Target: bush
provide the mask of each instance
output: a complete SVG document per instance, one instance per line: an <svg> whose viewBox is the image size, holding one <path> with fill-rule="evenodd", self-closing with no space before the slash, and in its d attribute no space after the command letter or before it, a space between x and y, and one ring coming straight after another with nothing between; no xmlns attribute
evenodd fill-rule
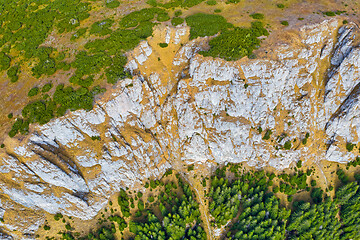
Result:
<svg viewBox="0 0 360 240"><path fill-rule="evenodd" d="M282 9L286 6L283 4L277 4L277 7L281 9Z"/></svg>
<svg viewBox="0 0 360 240"><path fill-rule="evenodd" d="M323 13L327 16L336 16L336 13L332 11L328 11Z"/></svg>
<svg viewBox="0 0 360 240"><path fill-rule="evenodd" d="M259 20L264 19L264 15L260 13L253 13L255 14L251 14L250 17L252 17L254 19L258 19Z"/></svg>
<svg viewBox="0 0 360 240"><path fill-rule="evenodd" d="M47 92L53 87L52 83L48 83L44 85L42 89L42 92Z"/></svg>
<svg viewBox="0 0 360 240"><path fill-rule="evenodd" d="M0 71L5 70L7 70L10 66L11 58L3 52L0 52Z"/></svg>
<svg viewBox="0 0 360 240"><path fill-rule="evenodd" d="M161 48L165 48L169 46L168 45L167 43L159 43L159 45Z"/></svg>
<svg viewBox="0 0 360 240"><path fill-rule="evenodd" d="M288 21L281 21L281 24L285 26L288 26L289 25Z"/></svg>
<svg viewBox="0 0 360 240"><path fill-rule="evenodd" d="M209 0L205 3L208 5L212 6L217 4L217 1L215 0Z"/></svg>
<svg viewBox="0 0 360 240"><path fill-rule="evenodd" d="M269 140L272 133L272 132L269 128L264 135L262 139L265 140Z"/></svg>
<svg viewBox="0 0 360 240"><path fill-rule="evenodd" d="M180 10L178 10L174 12L175 17L178 17L182 15L182 11Z"/></svg>
<svg viewBox="0 0 360 240"><path fill-rule="evenodd" d="M39 88L37 87L33 87L33 88L29 90L28 95L30 97L32 97L38 94L39 92Z"/></svg>
<svg viewBox="0 0 360 240"><path fill-rule="evenodd" d="M103 36L111 33L112 31L110 28L114 22L114 20L110 19L104 19L104 20L93 23L90 29L90 34L95 34L101 36Z"/></svg>
<svg viewBox="0 0 360 240"><path fill-rule="evenodd" d="M184 19L179 17L176 17L172 19L171 22L172 25L175 26L182 24L184 21Z"/></svg>
<svg viewBox="0 0 360 240"><path fill-rule="evenodd" d="M120 2L116 0L106 0L105 6L109 8L116 8L120 6Z"/></svg>
<svg viewBox="0 0 360 240"><path fill-rule="evenodd" d="M16 82L19 78L18 76L19 66L17 65L10 67L8 71L7 72L8 77L9 77L11 82Z"/></svg>
<svg viewBox="0 0 360 240"><path fill-rule="evenodd" d="M263 35L268 35L268 33L261 22L252 22L251 28L236 28L232 30L225 30L218 36L209 41L210 50L206 52L201 52L202 55L207 56L218 57L223 58L229 61L233 61L242 58L242 57L251 55L253 50L257 48L260 43L259 37Z"/></svg>
<svg viewBox="0 0 360 240"><path fill-rule="evenodd" d="M202 37L215 35L216 34L223 30L233 27L232 24L228 23L224 17L218 15L206 14L202 13L199 13L192 15L185 18L187 25L191 27L190 32L190 39L194 39L198 37Z"/></svg>
<svg viewBox="0 0 360 240"><path fill-rule="evenodd" d="M284 147L285 150L290 150L292 145L290 140L289 140L285 142Z"/></svg>

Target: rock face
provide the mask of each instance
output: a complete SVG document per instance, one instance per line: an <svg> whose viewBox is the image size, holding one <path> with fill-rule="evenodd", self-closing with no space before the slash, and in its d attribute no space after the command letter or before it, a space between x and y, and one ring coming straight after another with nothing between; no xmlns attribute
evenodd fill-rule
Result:
<svg viewBox="0 0 360 240"><path fill-rule="evenodd" d="M123 80L97 100L92 111L78 111L69 113L42 126L33 126L29 135L5 140L6 148L0 155L1 189L0 216L6 221L0 225L9 230L18 230L31 235L43 222L43 210L53 214L58 212L83 219L92 219L107 202L109 196L125 187L133 188L145 178L161 176L169 167L179 169L185 164L201 164L210 167L217 163L222 164L246 161L250 165L260 167L268 165L282 170L298 160L317 162L323 160L342 162L353 160L357 154L346 150L346 142L358 144L360 131L359 89L360 75L360 55L356 40L358 29L355 24L341 25L338 20L327 20L320 23L299 28L291 43L274 46L268 57L259 59L242 59L233 63L202 56L196 53L207 48L207 38L188 41L189 29L184 26L172 28L162 26L155 30L153 37L141 43L129 56L128 68L134 75L133 79ZM158 47L158 42L165 42L170 45L164 49ZM307 132L309 136L305 145L301 143ZM25 211L18 220L15 216L21 211ZM99 136L101 140L91 140L95 136ZM264 137L267 131L270 138Z"/></svg>

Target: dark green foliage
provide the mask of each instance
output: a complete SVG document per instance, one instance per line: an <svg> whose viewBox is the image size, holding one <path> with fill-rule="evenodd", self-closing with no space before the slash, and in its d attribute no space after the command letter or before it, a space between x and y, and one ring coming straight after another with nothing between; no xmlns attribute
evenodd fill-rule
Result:
<svg viewBox="0 0 360 240"><path fill-rule="evenodd" d="M18 76L19 66L17 65L10 67L8 71L7 72L8 77L9 77L11 82L15 82L17 81L19 77Z"/></svg>
<svg viewBox="0 0 360 240"><path fill-rule="evenodd" d="M110 28L114 22L114 20L110 19L104 19L104 20L93 23L90 29L90 34L94 34L102 36L109 34L113 31L111 30L110 29Z"/></svg>
<svg viewBox="0 0 360 240"><path fill-rule="evenodd" d="M317 185L316 180L311 180L311 186L313 187Z"/></svg>
<svg viewBox="0 0 360 240"><path fill-rule="evenodd" d="M252 28L236 28L232 30L224 30L219 36L214 38L209 42L210 50L206 52L201 52L202 55L207 56L218 57L223 58L229 61L237 60L245 56L249 56L253 53L251 52L258 47L260 43L259 37L264 35L268 35L268 33L261 22L252 22Z"/></svg>
<svg viewBox="0 0 360 240"><path fill-rule="evenodd" d="M269 140L272 133L273 132L269 129L268 128L265 134L262 139L265 140Z"/></svg>
<svg viewBox="0 0 360 240"><path fill-rule="evenodd" d="M289 140L285 142L284 147L285 150L290 150L292 145L290 140Z"/></svg>
<svg viewBox="0 0 360 240"><path fill-rule="evenodd" d="M9 119L12 119L13 117L13 113L9 113L8 116Z"/></svg>
<svg viewBox="0 0 360 240"><path fill-rule="evenodd" d="M260 13L253 13L255 14L251 14L250 17L252 17L254 19L258 19L259 20L264 19L264 15Z"/></svg>
<svg viewBox="0 0 360 240"><path fill-rule="evenodd" d="M213 177L209 194L212 200L209 207L210 212L215 219L215 224L219 227L225 224L232 219L241 211L239 218L232 228L233 235L231 239L285 239L285 233L286 219L290 216L290 211L280 207L280 200L271 194L267 194L269 183L264 171L243 174L240 178L229 184L228 179Z"/></svg>
<svg viewBox="0 0 360 240"><path fill-rule="evenodd" d="M172 25L175 26L182 24L184 21L184 19L179 17L176 17L172 19L171 22Z"/></svg>
<svg viewBox="0 0 360 240"><path fill-rule="evenodd" d="M286 6L283 4L277 4L277 7L281 9L282 9Z"/></svg>
<svg viewBox="0 0 360 240"><path fill-rule="evenodd" d="M72 41L73 41L83 36L87 32L87 28L81 28L79 29L78 29L76 33L73 35L72 36L70 39Z"/></svg>
<svg viewBox="0 0 360 240"><path fill-rule="evenodd" d="M348 20L343 20L343 24L348 24Z"/></svg>
<svg viewBox="0 0 360 240"><path fill-rule="evenodd" d="M177 10L177 12L176 10L174 14L176 18L177 17L178 17L182 15L182 11L181 10Z"/></svg>
<svg viewBox="0 0 360 240"><path fill-rule="evenodd" d="M93 141L97 140L101 140L100 136L91 136L91 138Z"/></svg>
<svg viewBox="0 0 360 240"><path fill-rule="evenodd" d="M289 25L288 21L281 21L281 24L285 26L288 26Z"/></svg>
<svg viewBox="0 0 360 240"><path fill-rule="evenodd" d="M0 147L0 148L4 148L5 146L5 144L1 144Z"/></svg>
<svg viewBox="0 0 360 240"><path fill-rule="evenodd" d="M360 165L360 157L355 157L357 158L353 161L350 161L347 165L347 166L351 166L355 167L359 165Z"/></svg>
<svg viewBox="0 0 360 240"><path fill-rule="evenodd" d="M328 11L323 13L327 16L336 16L336 13L332 11Z"/></svg>
<svg viewBox="0 0 360 240"><path fill-rule="evenodd" d="M26 134L28 132L29 126L29 122L27 121L22 121L24 120L20 118L19 117L13 125L12 128L9 133L9 136L12 137L14 137L19 131L22 134Z"/></svg>
<svg viewBox="0 0 360 240"><path fill-rule="evenodd" d="M354 148L356 145L349 142L346 143L346 148L348 152L351 152Z"/></svg>
<svg viewBox="0 0 360 240"><path fill-rule="evenodd" d="M8 69L10 66L11 58L3 52L0 52L0 71Z"/></svg>
<svg viewBox="0 0 360 240"><path fill-rule="evenodd" d="M72 111L80 109L91 110L93 106L93 96L89 90L85 88L79 88L75 90L71 87L64 87L64 85L58 85L54 94L53 99L56 104L61 106L57 109L57 115L60 116L64 115L67 109L69 109Z"/></svg>
<svg viewBox="0 0 360 240"><path fill-rule="evenodd" d="M349 200L351 198L356 194L359 188L359 186L356 182L352 182L352 183L347 184L340 188L336 191L336 196L337 202L341 205L346 204Z"/></svg>
<svg viewBox="0 0 360 240"><path fill-rule="evenodd" d="M33 87L33 88L29 90L28 95L30 97L32 97L38 94L39 92L39 88L37 87Z"/></svg>
<svg viewBox="0 0 360 240"><path fill-rule="evenodd" d="M72 228L70 224L66 224L65 226L66 230L71 230Z"/></svg>
<svg viewBox="0 0 360 240"><path fill-rule="evenodd" d="M187 25L191 27L190 32L190 39L194 39L198 37L202 37L215 35L221 31L226 29L232 27L232 24L228 23L224 17L218 15L206 14L202 13L199 13L192 15L185 18Z"/></svg>
<svg viewBox="0 0 360 240"><path fill-rule="evenodd" d="M314 188L311 190L311 194L310 195L314 203L321 203L323 199L323 195L324 193L322 189L320 188Z"/></svg>
<svg viewBox="0 0 360 240"><path fill-rule="evenodd" d="M120 207L122 213L124 217L128 217L130 216L129 199L127 195L125 190L121 189L119 195L118 199L118 203Z"/></svg>
<svg viewBox="0 0 360 240"><path fill-rule="evenodd" d="M45 84L42 88L42 92L47 92L53 87L52 83L49 83Z"/></svg>
<svg viewBox="0 0 360 240"><path fill-rule="evenodd" d="M340 217L343 225L342 230L343 231L342 235L342 239L360 239L360 198L359 185L356 183L351 183L339 189L336 193L336 197L340 205Z"/></svg>
<svg viewBox="0 0 360 240"><path fill-rule="evenodd" d="M242 0L229 0L225 3L235 3L235 4L240 2Z"/></svg>
<svg viewBox="0 0 360 240"><path fill-rule="evenodd" d="M302 162L303 161L299 160L296 165L298 167L296 168L301 168L302 166Z"/></svg>
<svg viewBox="0 0 360 240"><path fill-rule="evenodd" d="M157 8L146 8L138 11L132 12L125 16L120 22L120 26L124 28L129 28L136 27L147 22L151 21L155 19L158 21L166 21L170 19L170 18L165 10Z"/></svg>
<svg viewBox="0 0 360 240"><path fill-rule="evenodd" d="M96 231L96 233L89 233L85 238L85 239L92 240L97 240L95 239L104 240L114 240L116 239L114 234L116 231L115 225L112 222L110 226L103 226Z"/></svg>
<svg viewBox="0 0 360 240"><path fill-rule="evenodd" d="M116 0L104 0L106 1L105 5L107 6L105 7L112 8L116 8L120 6L120 2Z"/></svg>
<svg viewBox="0 0 360 240"><path fill-rule="evenodd" d="M119 230L122 231L127 227L127 224L125 220L123 220L125 219L117 215L112 215L114 216L111 216L108 218L109 220L117 223L119 227Z"/></svg>
<svg viewBox="0 0 360 240"><path fill-rule="evenodd" d="M184 183L180 178L178 178L179 186L184 194L182 194L179 198L174 190L176 185L177 184L165 183L166 193L159 194L160 204L156 204L161 212L161 216L156 216L150 211L143 212L146 216L146 221L133 221L129 223L129 228L130 232L135 233L135 240L146 239L169 239L180 240L180 239L199 240L206 239L206 234L201 226L200 213L198 209L198 203L195 201L194 194L190 189L189 185ZM137 217L142 216L141 212L144 208L143 203L140 199L138 204L139 210L136 214Z"/></svg>
<svg viewBox="0 0 360 240"><path fill-rule="evenodd" d="M159 45L161 48L165 48L169 46L168 45L167 43L159 43Z"/></svg>
<svg viewBox="0 0 360 240"><path fill-rule="evenodd" d="M329 239L340 239L341 230L340 229L341 225L339 221L336 216L337 216L339 210L337 207L336 203L328 199L324 202L316 205L304 202L297 203L295 209L291 215L287 228L289 239L312 239L316 240Z"/></svg>
<svg viewBox="0 0 360 240"><path fill-rule="evenodd" d="M209 0L205 3L208 5L212 6L217 4L217 1L215 0Z"/></svg>
<svg viewBox="0 0 360 240"><path fill-rule="evenodd" d="M215 9L214 12L216 13L220 13L221 11L221 9Z"/></svg>
<svg viewBox="0 0 360 240"><path fill-rule="evenodd" d="M43 229L44 227L44 231L45 229L47 231L51 229L52 228L48 225L44 225Z"/></svg>
<svg viewBox="0 0 360 240"><path fill-rule="evenodd" d="M148 0L147 3L152 6L155 7L160 7L168 9L171 8L180 7L185 8L189 8L199 4L205 0L171 0L165 3L159 3L155 0Z"/></svg>
<svg viewBox="0 0 360 240"><path fill-rule="evenodd" d="M63 219L63 215L60 213L58 213L54 215L54 219L57 221L59 221L62 217Z"/></svg>
<svg viewBox="0 0 360 240"><path fill-rule="evenodd" d="M349 181L349 177L345 174L344 170L340 169L338 169L336 173L339 179L343 184L347 184Z"/></svg>

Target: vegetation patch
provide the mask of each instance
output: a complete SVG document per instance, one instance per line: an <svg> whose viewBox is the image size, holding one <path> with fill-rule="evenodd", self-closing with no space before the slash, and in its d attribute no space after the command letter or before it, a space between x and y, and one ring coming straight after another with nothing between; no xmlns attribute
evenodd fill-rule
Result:
<svg viewBox="0 0 360 240"><path fill-rule="evenodd" d="M258 37L262 36L266 36L270 33L266 30L261 22L252 22L251 28L238 28L238 27L231 29L222 31L220 35L214 38L209 42L210 50L201 52L202 55L207 56L218 57L223 58L229 61L234 61L246 56L251 56L253 50L254 50L259 46L261 41Z"/></svg>

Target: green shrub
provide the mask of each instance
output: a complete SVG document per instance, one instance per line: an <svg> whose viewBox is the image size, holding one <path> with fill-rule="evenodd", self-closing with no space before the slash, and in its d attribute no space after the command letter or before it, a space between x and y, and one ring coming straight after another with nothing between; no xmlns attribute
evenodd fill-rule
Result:
<svg viewBox="0 0 360 240"><path fill-rule="evenodd" d="M336 13L332 11L328 11L323 13L327 16L336 16Z"/></svg>
<svg viewBox="0 0 360 240"><path fill-rule="evenodd" d="M11 58L3 52L0 52L0 71L5 70L7 70L10 66Z"/></svg>
<svg viewBox="0 0 360 240"><path fill-rule="evenodd" d="M49 83L45 84L42 88L42 92L47 92L53 87L52 83Z"/></svg>
<svg viewBox="0 0 360 240"><path fill-rule="evenodd" d="M114 21L115 20L109 19L104 19L104 20L93 23L90 29L90 34L95 34L101 36L103 36L111 33L113 31L109 28L113 25Z"/></svg>
<svg viewBox="0 0 360 240"><path fill-rule="evenodd" d="M225 30L218 36L209 41L210 50L206 52L200 52L202 55L207 56L218 57L223 58L229 61L233 61L242 58L242 57L251 55L253 50L257 48L260 43L259 37L263 35L268 35L267 30L263 26L261 22L252 22L252 28L236 28L232 30Z"/></svg>
<svg viewBox="0 0 360 240"><path fill-rule="evenodd" d="M212 6L217 4L217 1L215 0L209 0L205 3L208 5Z"/></svg>
<svg viewBox="0 0 360 240"><path fill-rule="evenodd" d="M292 145L290 140L289 140L285 142L284 147L285 150L290 150Z"/></svg>
<svg viewBox="0 0 360 240"><path fill-rule="evenodd" d="M277 4L277 7L281 9L282 9L286 6L283 4Z"/></svg>
<svg viewBox="0 0 360 240"><path fill-rule="evenodd" d="M347 20L343 20L343 24L348 24L348 21Z"/></svg>
<svg viewBox="0 0 360 240"><path fill-rule="evenodd" d="M39 88L37 87L33 87L33 88L29 90L28 95L30 97L32 97L38 94L39 92Z"/></svg>
<svg viewBox="0 0 360 240"><path fill-rule="evenodd" d="M87 32L87 28L81 28L79 29L78 29L76 33L71 36L70 40L73 41L83 36Z"/></svg>
<svg viewBox="0 0 360 240"><path fill-rule="evenodd" d="M184 21L184 19L179 17L176 17L172 19L171 22L172 25L175 26L182 24Z"/></svg>
<svg viewBox="0 0 360 240"><path fill-rule="evenodd" d="M214 11L215 13L219 13L223 10L219 9L215 9Z"/></svg>
<svg viewBox="0 0 360 240"><path fill-rule="evenodd" d="M116 0L106 0L105 6L109 8L116 8L120 6L120 2Z"/></svg>
<svg viewBox="0 0 360 240"><path fill-rule="evenodd" d="M169 46L168 45L167 43L159 43L159 45L161 48L165 48Z"/></svg>
<svg viewBox="0 0 360 240"><path fill-rule="evenodd" d="M288 21L281 21L281 24L285 26L288 26L289 25Z"/></svg>
<svg viewBox="0 0 360 240"><path fill-rule="evenodd" d="M240 2L242 0L229 0L225 3L234 3L235 4Z"/></svg>
<svg viewBox="0 0 360 240"><path fill-rule="evenodd" d="M222 16L209 14L199 13L192 15L185 18L187 25L191 27L190 32L190 39L194 39L198 37L202 37L215 35L221 31L229 28L233 26L231 25L233 24L227 23L226 19Z"/></svg>
<svg viewBox="0 0 360 240"><path fill-rule="evenodd" d="M265 140L269 140L271 136L272 132L270 129L268 129L262 139Z"/></svg>
<svg viewBox="0 0 360 240"><path fill-rule="evenodd" d="M54 216L54 220L59 221L62 217L63 219L63 215L60 213L56 213Z"/></svg>
<svg viewBox="0 0 360 240"><path fill-rule="evenodd" d="M19 66L17 65L10 67L7 72L8 77L9 77L11 82L16 82L19 78L18 76Z"/></svg>
<svg viewBox="0 0 360 240"><path fill-rule="evenodd" d="M100 136L91 136L91 138L94 142L94 140L99 140L100 141L101 140Z"/></svg>
<svg viewBox="0 0 360 240"><path fill-rule="evenodd" d="M177 10L177 12L176 10L174 14L176 18L177 17L178 17L182 15L182 11L181 10Z"/></svg>
<svg viewBox="0 0 360 240"><path fill-rule="evenodd" d="M349 142L346 143L346 148L348 152L354 151L353 150L356 145Z"/></svg>
<svg viewBox="0 0 360 240"><path fill-rule="evenodd" d="M255 14L251 14L250 17L253 17L251 18L255 19L259 20L264 19L264 15L260 13L253 13Z"/></svg>

